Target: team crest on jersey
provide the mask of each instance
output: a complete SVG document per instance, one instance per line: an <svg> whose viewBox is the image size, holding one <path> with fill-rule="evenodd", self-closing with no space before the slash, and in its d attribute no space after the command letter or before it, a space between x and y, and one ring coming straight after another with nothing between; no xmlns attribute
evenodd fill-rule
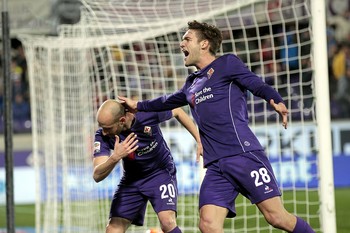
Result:
<svg viewBox="0 0 350 233"><path fill-rule="evenodd" d="M210 68L207 73L208 80L209 79L210 79L214 72L214 69L212 68Z"/></svg>
<svg viewBox="0 0 350 233"><path fill-rule="evenodd" d="M144 129L144 133L150 136L152 135L152 128L149 126L145 126Z"/></svg>
<svg viewBox="0 0 350 233"><path fill-rule="evenodd" d="M94 142L94 153L99 153L100 151L100 142Z"/></svg>

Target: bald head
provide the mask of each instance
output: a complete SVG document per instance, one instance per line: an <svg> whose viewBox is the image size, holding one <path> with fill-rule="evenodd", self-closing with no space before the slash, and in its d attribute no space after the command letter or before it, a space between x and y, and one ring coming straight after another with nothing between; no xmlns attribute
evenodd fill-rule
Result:
<svg viewBox="0 0 350 233"><path fill-rule="evenodd" d="M111 125L115 123L119 120L120 117L125 115L125 109L123 105L119 102L117 100L109 99L104 102L100 107L97 112L97 119L98 123L102 126Z"/></svg>

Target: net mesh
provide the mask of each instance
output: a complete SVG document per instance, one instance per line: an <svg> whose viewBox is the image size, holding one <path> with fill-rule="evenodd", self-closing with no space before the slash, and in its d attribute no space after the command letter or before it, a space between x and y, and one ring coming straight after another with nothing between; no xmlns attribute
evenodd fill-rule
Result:
<svg viewBox="0 0 350 233"><path fill-rule="evenodd" d="M320 231L319 214L317 155L316 147L312 52L312 35L310 5L308 0L279 1L225 0L187 1L182 0L162 1L124 1L84 0L82 4L80 22L74 25L60 25L58 37L21 35L21 40L25 47L31 87L32 123L38 194L36 209L36 232L103 232L107 222L111 198L120 178L122 169L119 165L107 179L97 184L93 183L91 159L94 133L97 128L95 117L97 109L104 100L119 95L137 99L148 99L170 93L181 88L187 76L194 69L184 67L179 44L188 21L195 19L217 25L223 33L224 40L220 53L235 53L247 64L249 68L280 92L290 111L289 129L283 130L276 114L264 101L249 94L248 98L249 116L252 127L267 152L283 192L282 198L287 209L308 221L316 230ZM178 168L179 198L177 223L184 232L198 232L198 194L202 170L195 162L195 143L190 135L174 119L162 124L164 135L169 144ZM256 207L240 195L236 202L237 218L225 220L225 232L279 232L268 225ZM144 232L151 228L160 228L157 217L149 205L143 227L131 227L129 232Z"/></svg>

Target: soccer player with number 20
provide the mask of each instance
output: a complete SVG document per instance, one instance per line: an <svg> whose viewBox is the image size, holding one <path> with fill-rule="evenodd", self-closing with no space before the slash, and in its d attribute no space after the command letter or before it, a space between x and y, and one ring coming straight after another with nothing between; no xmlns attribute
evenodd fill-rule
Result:
<svg viewBox="0 0 350 233"><path fill-rule="evenodd" d="M100 107L97 113L97 120L100 127L95 134L93 166L94 165L93 177L97 183L106 178L111 172L119 161L122 160L124 172L113 198L110 211L110 218L106 229L106 233L125 233L131 223L139 226L143 224L147 203L149 200L157 214L160 222L161 228L164 233L182 233L176 222L177 200L177 193L176 167L169 149L162 135L159 124L174 117L188 130L195 139L197 143L197 159L203 153L199 135L197 128L192 120L181 108L160 112L140 112L135 114L125 111L125 107L116 100L107 100Z"/></svg>

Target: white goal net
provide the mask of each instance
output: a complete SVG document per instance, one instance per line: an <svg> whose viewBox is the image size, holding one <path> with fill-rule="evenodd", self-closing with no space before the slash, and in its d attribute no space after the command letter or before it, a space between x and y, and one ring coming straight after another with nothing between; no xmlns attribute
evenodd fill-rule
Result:
<svg viewBox="0 0 350 233"><path fill-rule="evenodd" d="M235 53L247 64L249 68L280 92L290 111L289 128L284 131L275 112L262 100L248 95L249 115L252 127L268 154L283 193L283 201L287 210L307 220L317 232L321 232L319 190L319 172L317 158L315 103L312 48L313 44L313 30L310 22L312 18L309 0L270 1L266 0L206 0L197 1L177 0L127 0L123 1L99 0L82 0L80 23L72 25L60 25L58 37L21 35L20 39L24 43L29 73L32 111L33 149L37 177L36 228L38 233L77 232L103 232L107 223L111 198L122 173L119 165L105 181L95 184L92 178L92 146L94 133L97 128L95 116L98 107L106 99L120 95L138 99L149 99L178 90L191 70L184 66L179 44L188 20L204 21L219 27L224 37L221 53ZM195 161L195 143L189 133L174 120L162 125L164 134L169 144L178 168L179 201L178 206L178 224L184 232L198 232L198 193L202 168ZM240 196L237 201L237 217L225 221L225 232L279 232L268 225L256 207ZM149 205L144 227L130 227L129 232L145 232L150 229L160 229L157 217Z"/></svg>

